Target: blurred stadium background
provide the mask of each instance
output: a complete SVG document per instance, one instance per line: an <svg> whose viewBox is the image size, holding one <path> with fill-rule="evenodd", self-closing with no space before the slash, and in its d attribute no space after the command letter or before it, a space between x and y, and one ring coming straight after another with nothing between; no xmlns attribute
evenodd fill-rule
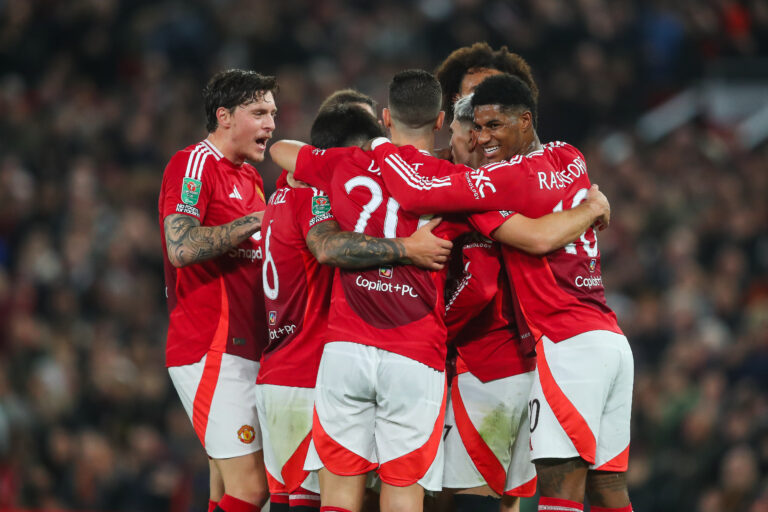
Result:
<svg viewBox="0 0 768 512"><path fill-rule="evenodd" d="M768 146L768 0L519 0L318 1L282 0L0 0L0 508L180 512L204 509L207 497L207 463L164 370L165 311L156 205L162 169L174 151L204 137L200 90L212 72L238 66L277 75L280 83L277 137L305 139L319 101L335 89L352 86L382 101L392 73L411 66L431 70L455 48L484 39L495 47L505 44L528 59L540 87L540 132L543 141L569 140L585 152L592 178L611 199L614 223L600 238L606 286L636 356L636 382L629 480L636 511L768 512ZM278 170L270 163L259 166L270 192Z"/></svg>

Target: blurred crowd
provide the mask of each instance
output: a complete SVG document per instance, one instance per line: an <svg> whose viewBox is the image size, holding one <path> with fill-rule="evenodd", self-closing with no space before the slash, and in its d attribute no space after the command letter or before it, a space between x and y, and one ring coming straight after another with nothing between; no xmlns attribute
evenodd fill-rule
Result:
<svg viewBox="0 0 768 512"><path fill-rule="evenodd" d="M609 305L615 308L636 356L636 375L629 485L636 510L768 512L768 147L746 153L728 129L698 118L652 146L636 138L632 127L641 113L705 76L720 59L748 60L768 56L768 0L538 0L305 1L295 0L0 0L0 508L183 512L204 509L207 497L207 463L164 369L166 315L157 204L162 169L172 153L205 137L200 91L208 76L225 67L243 67L277 75L279 81L277 137L306 139L313 114L323 97L338 88L352 86L383 101L391 74L407 67L433 68L455 48L483 39L495 47L505 44L529 60L540 88L540 136L573 142L585 153L592 178L612 201L613 223L599 238ZM260 167L269 193L278 170L267 162Z"/></svg>

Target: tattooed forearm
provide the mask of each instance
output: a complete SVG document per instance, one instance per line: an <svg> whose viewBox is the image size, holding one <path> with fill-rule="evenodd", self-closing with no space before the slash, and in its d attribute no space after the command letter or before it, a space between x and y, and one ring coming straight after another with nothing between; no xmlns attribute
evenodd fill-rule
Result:
<svg viewBox="0 0 768 512"><path fill-rule="evenodd" d="M398 262L406 257L406 248L401 241L394 239L377 238L359 233L341 231L337 223L333 221L327 221L314 226L307 235L306 240L308 247L320 263L327 264L347 269L373 267L384 264Z"/></svg>
<svg viewBox="0 0 768 512"><path fill-rule="evenodd" d="M190 216L179 214L171 214L164 219L164 225L166 245L169 260L175 267L179 267L215 258L236 246L260 229L261 223L261 214L250 214L220 226L201 226L198 220Z"/></svg>

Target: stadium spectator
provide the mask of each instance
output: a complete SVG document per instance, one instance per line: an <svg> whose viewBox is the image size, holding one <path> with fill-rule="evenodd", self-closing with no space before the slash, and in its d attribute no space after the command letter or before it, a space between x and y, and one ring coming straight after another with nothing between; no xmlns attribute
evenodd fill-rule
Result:
<svg viewBox="0 0 768 512"><path fill-rule="evenodd" d="M629 487L636 509L674 512L720 496L726 487L720 476L726 452L737 446L749 446L761 469L745 510L766 507L768 350L768 296L766 147L744 152L730 129L696 118L654 145L636 138L631 125L644 110L696 82L719 59L768 55L768 19L765 0L678 2L526 0L519 2L418 2L393 1L372 6L343 2L308 4L287 0L256 11L244 0L190 2L105 2L4 2L0 7L0 247L0 508L75 509L82 501L67 474L83 434L96 430L111 447L116 473L126 477L110 484L124 496L142 493L129 483L140 476L141 464L132 464L128 432L140 425L157 432L163 448L154 457L176 470L172 484L154 488L152 501L93 504L96 509L120 511L206 510L209 466L163 367L166 318L155 212L160 169L178 148L205 137L198 91L213 72L229 67L256 67L280 78L280 138L305 137L318 104L333 90L351 86L384 101L388 77L405 67L431 68L456 49L484 39L493 49L505 45L531 62L545 101L539 112L542 139L573 141L584 152L592 178L612 201L612 226L599 236L610 305L618 312L637 361ZM688 414L705 405L710 411L696 413L698 455L690 452ZM268 196L279 170L266 162L261 165ZM666 51L663 69L652 60ZM667 29L673 37L657 39Z"/></svg>

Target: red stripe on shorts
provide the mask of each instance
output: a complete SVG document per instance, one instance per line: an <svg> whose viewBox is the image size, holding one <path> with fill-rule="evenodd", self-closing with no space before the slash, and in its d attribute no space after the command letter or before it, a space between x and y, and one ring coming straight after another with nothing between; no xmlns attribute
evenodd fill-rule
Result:
<svg viewBox="0 0 768 512"><path fill-rule="evenodd" d="M193 427L204 447L209 414L221 367L222 354L225 350L229 325L229 313L228 298L224 280L220 276L221 298L220 318L209 350L207 354L204 369L193 402Z"/></svg>
<svg viewBox="0 0 768 512"><path fill-rule="evenodd" d="M284 485L271 475L269 471L265 470L266 475L268 483L268 487L270 494L270 499L272 499L272 496L277 496L282 500L282 496L284 495L286 501L277 501L273 501L273 503L288 503L288 496L289 492Z"/></svg>
<svg viewBox="0 0 768 512"><path fill-rule="evenodd" d="M584 418L560 388L552 374L547 361L544 346L544 340L540 339L537 349L537 362L540 381L544 396L560 424L568 436L581 457L589 463L594 465L596 449L596 440Z"/></svg>
<svg viewBox="0 0 768 512"><path fill-rule="evenodd" d="M409 453L380 465L378 473L382 481L393 486L404 487L414 484L425 475L435 458L439 447L443 430L445 410L447 398L447 383L444 383L444 391L442 403L436 419L432 433L423 446Z"/></svg>
<svg viewBox="0 0 768 512"><path fill-rule="evenodd" d="M506 472L496 456L477 431L468 414L459 390L458 377L454 377L452 384L451 393L452 405L457 429L464 445L475 466L481 474L490 488L498 494L503 494L506 478Z"/></svg>
<svg viewBox="0 0 768 512"><path fill-rule="evenodd" d="M505 491L504 495L520 497L529 497L533 496L536 492L537 482L537 478L535 475L532 479L518 487Z"/></svg>
<svg viewBox="0 0 768 512"><path fill-rule="evenodd" d="M309 474L309 472L304 470L304 465L312 436L311 430L286 462L281 470L281 474L286 488L288 492L293 492L300 487Z"/></svg>
<svg viewBox="0 0 768 512"><path fill-rule="evenodd" d="M624 450L615 457L603 464L594 469L596 470L603 471L607 471L622 472L627 471L628 467L629 444Z"/></svg>
<svg viewBox="0 0 768 512"><path fill-rule="evenodd" d="M371 462L349 450L334 440L323 428L315 409L314 408L313 414L312 439L319 456L325 468L334 474L342 476L352 476L366 473L373 470L377 467L376 463Z"/></svg>

